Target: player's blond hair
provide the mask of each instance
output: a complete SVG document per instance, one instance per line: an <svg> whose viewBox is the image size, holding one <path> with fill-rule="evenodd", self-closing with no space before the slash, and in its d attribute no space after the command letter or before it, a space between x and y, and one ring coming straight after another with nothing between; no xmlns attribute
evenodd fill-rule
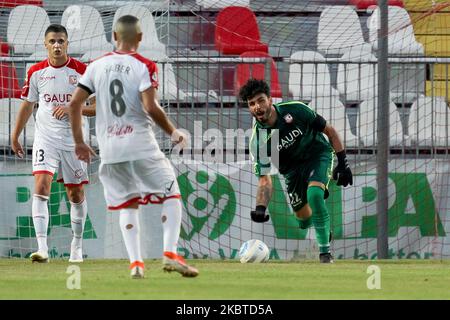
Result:
<svg viewBox="0 0 450 320"><path fill-rule="evenodd" d="M117 39L123 41L128 42L132 42L136 39L137 35L142 33L140 24L139 19L134 16L130 15L124 15L118 19L115 25L114 32L116 33Z"/></svg>

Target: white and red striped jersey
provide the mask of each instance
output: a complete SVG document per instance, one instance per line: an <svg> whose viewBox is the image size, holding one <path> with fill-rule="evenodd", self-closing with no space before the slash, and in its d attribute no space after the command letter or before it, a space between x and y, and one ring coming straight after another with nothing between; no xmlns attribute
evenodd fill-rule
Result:
<svg viewBox="0 0 450 320"><path fill-rule="evenodd" d="M78 86L90 93L96 93L96 134L99 145L101 161L106 164L137 160L147 158L156 153L161 152L154 135L152 128L153 122L150 117L143 109L140 93L151 87L158 87L157 67L155 63L136 53L111 52L89 64L86 72L80 80Z"/></svg>
<svg viewBox="0 0 450 320"><path fill-rule="evenodd" d="M59 149L70 151L74 151L74 143L68 115L61 120L56 119L52 114L54 109L59 106L66 106L70 101L73 92L81 76L86 71L86 65L78 60L69 57L67 63L61 66L56 67L51 65L48 59L33 65L28 71L26 80L22 91L21 98L31 102L39 102L39 107L36 116L35 140L43 141Z"/></svg>

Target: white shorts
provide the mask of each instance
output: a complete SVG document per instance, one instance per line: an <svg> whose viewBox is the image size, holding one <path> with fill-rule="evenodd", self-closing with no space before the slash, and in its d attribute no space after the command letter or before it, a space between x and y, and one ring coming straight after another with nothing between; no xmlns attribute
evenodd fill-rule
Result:
<svg viewBox="0 0 450 320"><path fill-rule="evenodd" d="M103 185L106 202L109 210L118 210L127 207L136 202L140 204L156 203L158 204L162 203L169 198L181 198L179 188L173 167L167 158L161 152L161 156L156 156L153 158L110 164L100 164L99 173L99 177Z"/></svg>
<svg viewBox="0 0 450 320"><path fill-rule="evenodd" d="M74 186L88 183L87 166L85 162L78 160L74 151L70 151L62 150L36 140L33 145L33 155L32 159L33 167L33 175L38 174L48 174L53 176L57 170L57 182L63 182L65 186Z"/></svg>

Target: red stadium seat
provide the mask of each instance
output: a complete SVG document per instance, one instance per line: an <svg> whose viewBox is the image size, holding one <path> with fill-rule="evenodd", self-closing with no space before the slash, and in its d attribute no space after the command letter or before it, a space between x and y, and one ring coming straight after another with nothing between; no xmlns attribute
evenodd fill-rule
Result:
<svg viewBox="0 0 450 320"><path fill-rule="evenodd" d="M21 94L21 90L19 86L18 80L15 67L12 67L9 63L5 63L1 62L0 65L0 98L20 98Z"/></svg>
<svg viewBox="0 0 450 320"><path fill-rule="evenodd" d="M234 54L238 55L247 51L257 51L268 52L268 45L260 41L260 35L256 17L252 11L246 7L230 6L221 10L217 17L215 35L215 44L218 51L224 54Z"/></svg>
<svg viewBox="0 0 450 320"><path fill-rule="evenodd" d="M243 63L239 64L238 63L235 89L237 93L241 87L245 84L250 77L257 79L265 79L265 65L261 63L262 64L248 64ZM254 52L246 52L240 55L240 57L267 57L271 58L271 96L277 98L282 98L282 93L278 77L278 72L275 63L268 53L264 52L252 51Z"/></svg>
<svg viewBox="0 0 450 320"><path fill-rule="evenodd" d="M370 7L379 5L377 0L350 0L350 4L354 5L356 8L357 9L361 10L365 10ZM388 5L391 6L395 6L404 7L404 4L402 0L388 0Z"/></svg>
<svg viewBox="0 0 450 320"><path fill-rule="evenodd" d="M3 42L0 38L0 56L8 56L9 52L9 45L5 42Z"/></svg>
<svg viewBox="0 0 450 320"><path fill-rule="evenodd" d="M0 9L1 7L8 8L13 8L17 6L24 5L33 5L42 7L43 5L43 1L41 0L0 0Z"/></svg>

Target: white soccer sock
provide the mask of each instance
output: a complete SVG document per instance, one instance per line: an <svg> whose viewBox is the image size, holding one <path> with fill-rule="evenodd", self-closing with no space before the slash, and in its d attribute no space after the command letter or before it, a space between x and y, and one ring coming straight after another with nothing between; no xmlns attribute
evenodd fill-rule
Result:
<svg viewBox="0 0 450 320"><path fill-rule="evenodd" d="M141 254L139 229L140 231L139 222L139 218L138 214L140 209L125 208L120 210L120 216L119 221L120 227L125 244L129 257L131 264L135 261L143 261Z"/></svg>
<svg viewBox="0 0 450 320"><path fill-rule="evenodd" d="M164 244L163 243L164 252L168 251L169 252L177 253L177 245L178 243L181 225L182 213L181 201L178 199L169 199L165 201L164 200L161 216L163 228Z"/></svg>
<svg viewBox="0 0 450 320"><path fill-rule="evenodd" d="M84 227L87 215L87 202L84 198L80 203L76 203L70 202L71 206L70 212L71 220L71 225L73 233L73 238L72 245L75 247L82 247L82 242Z"/></svg>
<svg viewBox="0 0 450 320"><path fill-rule="evenodd" d="M34 194L32 202L32 215L34 227L38 245L38 251L48 252L47 239L47 234L49 218L48 205L47 207L48 200L47 196L38 195Z"/></svg>

